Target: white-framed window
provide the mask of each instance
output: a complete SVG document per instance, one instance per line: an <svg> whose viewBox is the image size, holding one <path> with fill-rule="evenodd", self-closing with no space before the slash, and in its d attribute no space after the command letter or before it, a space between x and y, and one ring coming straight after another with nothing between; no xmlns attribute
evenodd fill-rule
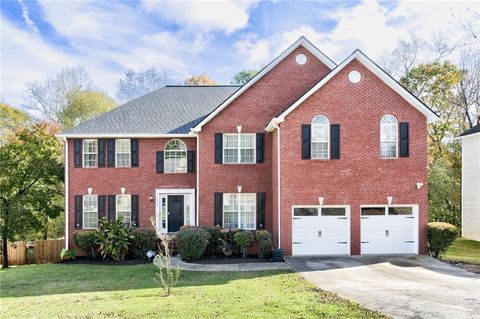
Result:
<svg viewBox="0 0 480 319"><path fill-rule="evenodd" d="M166 145L164 149L164 173L187 173L187 148L184 142L178 139L174 139L169 141Z"/></svg>
<svg viewBox="0 0 480 319"><path fill-rule="evenodd" d="M380 152L381 158L397 158L398 154L398 120L392 115L388 114L381 117L380 128Z"/></svg>
<svg viewBox="0 0 480 319"><path fill-rule="evenodd" d="M131 195L116 195L116 217L117 219L121 218L125 223L130 225L131 221Z"/></svg>
<svg viewBox="0 0 480 319"><path fill-rule="evenodd" d="M246 164L251 163L255 163L256 159L256 133L227 133L223 135L223 163L231 164L238 163Z"/></svg>
<svg viewBox="0 0 480 319"><path fill-rule="evenodd" d="M98 147L98 143L96 139L84 139L83 142L83 166L86 167L95 167L97 166L98 154L97 155Z"/></svg>
<svg viewBox="0 0 480 319"><path fill-rule="evenodd" d="M223 196L223 224L225 228L236 228L248 230L256 230L256 193L225 193Z"/></svg>
<svg viewBox="0 0 480 319"><path fill-rule="evenodd" d="M131 151L131 146L130 139L116 139L115 142L116 163L116 167L130 167Z"/></svg>
<svg viewBox="0 0 480 319"><path fill-rule="evenodd" d="M86 229L96 229L98 226L98 196L96 195L83 195L83 228Z"/></svg>
<svg viewBox="0 0 480 319"><path fill-rule="evenodd" d="M323 115L318 115L313 118L311 124L311 159L329 159L329 134L330 132L329 121L327 117Z"/></svg>

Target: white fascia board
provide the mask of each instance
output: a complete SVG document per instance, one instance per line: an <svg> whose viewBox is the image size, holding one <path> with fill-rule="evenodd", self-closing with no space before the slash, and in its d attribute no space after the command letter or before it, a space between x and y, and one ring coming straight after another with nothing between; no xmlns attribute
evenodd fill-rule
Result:
<svg viewBox="0 0 480 319"><path fill-rule="evenodd" d="M269 123L266 128L265 131L269 132L273 132L278 126L280 124L284 122L284 119L281 119L277 117L274 117Z"/></svg>
<svg viewBox="0 0 480 319"><path fill-rule="evenodd" d="M190 133L186 134L137 134L131 133L133 134L59 134L55 137L64 138L195 138L195 135Z"/></svg>
<svg viewBox="0 0 480 319"><path fill-rule="evenodd" d="M459 136L454 139L461 139L470 137L475 136L480 134L480 132L475 132L477 133L467 134L469 135Z"/></svg>
<svg viewBox="0 0 480 319"><path fill-rule="evenodd" d="M201 132L202 127L206 124L225 108L239 96L259 80L267 73L271 70L277 65L292 52L297 48L301 46L305 47L308 51L314 55L323 63L328 66L331 70L336 67L336 64L325 55L317 48L310 42L304 37L302 36L293 44L278 56L264 68L256 75L225 101L204 119L192 129L192 132Z"/></svg>
<svg viewBox="0 0 480 319"><path fill-rule="evenodd" d="M282 120L309 97L323 86L353 60L356 59L366 67L386 84L401 96L414 107L427 117L428 122L433 122L438 120L438 116L392 78L387 74L367 57L358 49L347 58L311 89L298 100L277 117Z"/></svg>

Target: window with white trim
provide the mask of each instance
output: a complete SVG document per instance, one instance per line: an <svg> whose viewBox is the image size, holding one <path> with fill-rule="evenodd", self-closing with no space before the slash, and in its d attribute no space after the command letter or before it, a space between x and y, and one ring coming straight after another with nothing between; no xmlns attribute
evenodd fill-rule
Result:
<svg viewBox="0 0 480 319"><path fill-rule="evenodd" d="M236 228L248 230L256 230L256 193L225 193L223 196L223 224L225 228Z"/></svg>
<svg viewBox="0 0 480 319"><path fill-rule="evenodd" d="M382 117L380 125L380 140L381 158L397 158L398 150L397 142L398 138L397 139L398 129L398 121L393 115L387 114Z"/></svg>
<svg viewBox="0 0 480 319"><path fill-rule="evenodd" d="M98 148L97 141L96 139L84 139L83 142L83 166L86 167L96 167L98 158L97 152Z"/></svg>
<svg viewBox="0 0 480 319"><path fill-rule="evenodd" d="M231 164L234 163L255 163L256 159L256 133L227 133L223 135L223 163Z"/></svg>
<svg viewBox="0 0 480 319"><path fill-rule="evenodd" d="M130 225L131 221L131 195L116 195L116 219L120 219L121 218L126 224Z"/></svg>
<svg viewBox="0 0 480 319"><path fill-rule="evenodd" d="M327 117L322 115L317 115L312 119L311 126L311 159L329 159L329 131L330 133L329 121Z"/></svg>
<svg viewBox="0 0 480 319"><path fill-rule="evenodd" d="M187 149L186 145L183 141L176 139L169 141L166 145L164 151L164 173L187 173Z"/></svg>
<svg viewBox="0 0 480 319"><path fill-rule="evenodd" d="M83 228L86 229L96 229L98 226L98 195L83 195Z"/></svg>
<svg viewBox="0 0 480 319"><path fill-rule="evenodd" d="M116 139L115 142L116 163L116 167L130 167L131 151L131 146L130 139Z"/></svg>

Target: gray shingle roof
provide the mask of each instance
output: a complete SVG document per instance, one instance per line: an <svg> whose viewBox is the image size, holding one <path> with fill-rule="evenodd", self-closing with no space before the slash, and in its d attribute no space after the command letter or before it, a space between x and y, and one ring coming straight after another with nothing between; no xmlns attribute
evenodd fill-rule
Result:
<svg viewBox="0 0 480 319"><path fill-rule="evenodd" d="M112 110L62 133L62 135L124 134L184 134L189 133L191 128L197 124L231 95L241 87L239 86L166 86L124 104Z"/></svg>
<svg viewBox="0 0 480 319"><path fill-rule="evenodd" d="M478 133L480 133L480 124L478 124L476 125L470 129L464 132L460 135L458 136L461 137L466 136Z"/></svg>

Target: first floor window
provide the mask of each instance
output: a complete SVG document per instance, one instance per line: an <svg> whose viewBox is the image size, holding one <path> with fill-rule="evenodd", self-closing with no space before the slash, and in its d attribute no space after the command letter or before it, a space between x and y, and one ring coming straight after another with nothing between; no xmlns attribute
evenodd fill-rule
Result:
<svg viewBox="0 0 480 319"><path fill-rule="evenodd" d="M131 222L131 196L129 195L117 195L116 198L116 219L120 219L126 223L126 224L130 224Z"/></svg>
<svg viewBox="0 0 480 319"><path fill-rule="evenodd" d="M223 224L225 228L238 228L243 229L252 230L256 229L256 193L227 193L223 195L223 208L224 220Z"/></svg>
<svg viewBox="0 0 480 319"><path fill-rule="evenodd" d="M255 163L256 134L236 133L234 134L223 134L223 152L224 156L223 163Z"/></svg>
<svg viewBox="0 0 480 319"><path fill-rule="evenodd" d="M130 150L131 146L130 139L117 139L115 140L116 146L115 144L116 160L116 167L130 167L130 157L131 159Z"/></svg>
<svg viewBox="0 0 480 319"><path fill-rule="evenodd" d="M97 165L97 140L95 139L84 139L83 142L83 157L84 167L96 167Z"/></svg>
<svg viewBox="0 0 480 319"><path fill-rule="evenodd" d="M83 228L88 229L94 229L98 227L98 196L96 195L84 195L83 198Z"/></svg>

